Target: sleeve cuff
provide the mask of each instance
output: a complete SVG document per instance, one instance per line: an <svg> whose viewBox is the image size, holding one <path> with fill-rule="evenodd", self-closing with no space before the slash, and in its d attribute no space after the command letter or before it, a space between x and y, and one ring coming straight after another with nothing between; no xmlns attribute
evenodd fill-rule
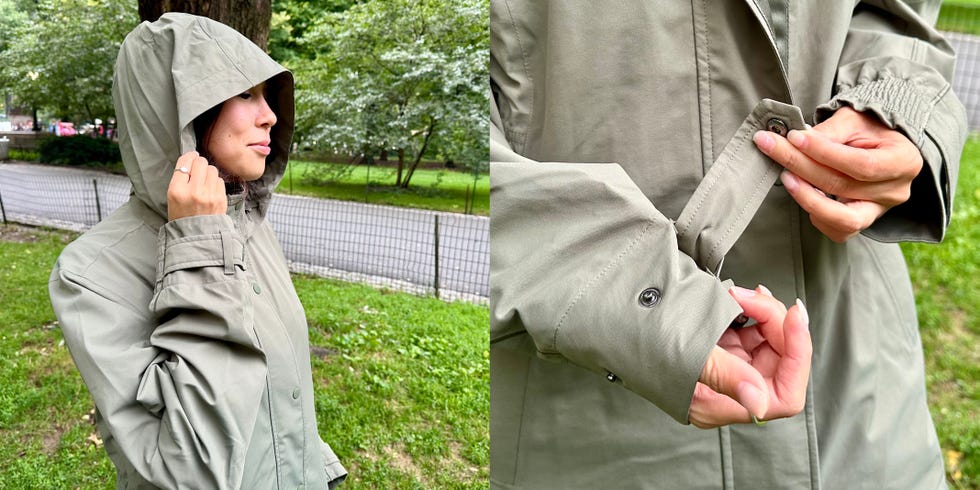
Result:
<svg viewBox="0 0 980 490"><path fill-rule="evenodd" d="M688 412L696 384L704 364L723 332L742 311L736 301L728 294L726 286L714 276L698 269L695 263L682 254L671 264L651 270L635 266L644 260L643 255L654 244L643 244L622 257L620 264L581 292L585 295L602 295L609 304L606 309L572 305L555 332L555 349L571 361L604 374L612 381L622 382L625 387L651 401L681 424L688 424ZM604 313L611 308L616 311L617 325L611 325Z"/></svg>
<svg viewBox="0 0 980 490"><path fill-rule="evenodd" d="M217 266L223 267L226 275L234 274L236 268L245 270L244 249L244 242L234 227L231 218L226 215L204 215L181 218L167 223L160 229L160 261L158 269L158 281L176 271L193 268Z"/></svg>

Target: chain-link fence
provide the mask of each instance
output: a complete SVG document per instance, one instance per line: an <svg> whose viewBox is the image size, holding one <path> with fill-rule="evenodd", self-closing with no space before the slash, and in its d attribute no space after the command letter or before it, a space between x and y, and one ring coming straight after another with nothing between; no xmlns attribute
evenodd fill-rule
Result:
<svg viewBox="0 0 980 490"><path fill-rule="evenodd" d="M966 108L970 129L974 131L980 130L980 5L960 4L956 2L944 2L941 8L941 12L937 25L957 53L957 60L953 83L953 89Z"/></svg>
<svg viewBox="0 0 980 490"><path fill-rule="evenodd" d="M271 203L268 218L279 238L291 270L422 294L434 294L445 299L485 303L489 294L489 220L483 217L275 194ZM0 165L0 210L3 220L82 231L92 226L129 199L130 185L127 177L86 170L25 164Z"/></svg>

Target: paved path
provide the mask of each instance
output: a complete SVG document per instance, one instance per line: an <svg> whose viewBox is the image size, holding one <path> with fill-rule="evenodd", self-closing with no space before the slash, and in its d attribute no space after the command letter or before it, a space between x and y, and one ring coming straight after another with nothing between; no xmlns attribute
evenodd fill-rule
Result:
<svg viewBox="0 0 980 490"><path fill-rule="evenodd" d="M412 284L432 288L435 276L435 222L438 215L439 243L439 288L468 296L489 297L489 219L482 217L276 194L273 198L269 218L282 244L284 253L295 269L349 277L345 271L379 284ZM16 220L80 230L93 225L127 200L130 189L129 178L88 170L18 163L0 165L0 198L7 216ZM95 197L97 191L99 198L97 207Z"/></svg>

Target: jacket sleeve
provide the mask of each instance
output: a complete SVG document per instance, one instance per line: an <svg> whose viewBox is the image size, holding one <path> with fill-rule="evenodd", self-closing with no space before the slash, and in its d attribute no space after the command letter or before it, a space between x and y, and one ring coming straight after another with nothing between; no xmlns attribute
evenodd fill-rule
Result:
<svg viewBox="0 0 980 490"><path fill-rule="evenodd" d="M160 231L157 281L149 312L129 303L117 288L92 282L84 275L57 265L50 286L51 299L76 364L123 456L147 481L164 488L236 488L240 487L245 455L259 409L266 382L266 364L252 325L251 287L243 277L243 244L227 215L182 218L164 225Z"/></svg>
<svg viewBox="0 0 980 490"><path fill-rule="evenodd" d="M499 113L491 106L491 343L526 332L532 337L540 357L566 360L610 378L647 399L681 423L688 423L688 411L697 379L711 349L741 309L718 278L699 269L692 259L678 250L674 224L654 207L618 164L536 163L514 152L501 131Z"/></svg>
<svg viewBox="0 0 980 490"><path fill-rule="evenodd" d="M873 113L888 126L905 134L921 151L924 161L923 169L913 182L909 201L891 209L863 233L879 241L914 241L937 242L943 238L951 213L960 156L967 132L965 110L951 89L954 63L954 51L933 27L938 13L940 1L911 2L872 0L859 3L855 10L841 57L836 83L836 93L832 100L817 109L816 121L821 122L842 106Z"/></svg>

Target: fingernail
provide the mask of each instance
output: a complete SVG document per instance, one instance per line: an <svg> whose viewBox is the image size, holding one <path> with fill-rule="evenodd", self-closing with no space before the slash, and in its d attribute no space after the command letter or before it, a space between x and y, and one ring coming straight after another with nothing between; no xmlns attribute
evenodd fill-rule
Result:
<svg viewBox="0 0 980 490"><path fill-rule="evenodd" d="M796 176L790 172L784 170L780 175L780 179L785 187L791 192L796 191L799 186L799 182Z"/></svg>
<svg viewBox="0 0 980 490"><path fill-rule="evenodd" d="M797 298L796 303L799 308L804 324L809 328L809 318L807 310L804 304L801 299Z"/></svg>
<svg viewBox="0 0 980 490"><path fill-rule="evenodd" d="M792 144L798 148L802 146L805 142L806 137L801 131L795 130L790 130L787 135L787 140Z"/></svg>
<svg viewBox="0 0 980 490"><path fill-rule="evenodd" d="M758 147L764 152L768 152L772 150L775 144L773 137L766 131L757 131L753 136L753 140Z"/></svg>
<svg viewBox="0 0 980 490"><path fill-rule="evenodd" d="M764 418L765 413L767 409L767 404L762 391L754 385L746 381L741 381L736 387L735 391L738 398L739 403L748 410L751 414L760 419Z"/></svg>
<svg viewBox="0 0 980 490"><path fill-rule="evenodd" d="M773 297L773 295L769 289L765 286L761 284L760 283L757 287L757 288L761 293L766 295L770 297Z"/></svg>
<svg viewBox="0 0 980 490"><path fill-rule="evenodd" d="M737 286L733 286L729 289L734 292L737 296L745 298L752 297L757 293L755 291Z"/></svg>

